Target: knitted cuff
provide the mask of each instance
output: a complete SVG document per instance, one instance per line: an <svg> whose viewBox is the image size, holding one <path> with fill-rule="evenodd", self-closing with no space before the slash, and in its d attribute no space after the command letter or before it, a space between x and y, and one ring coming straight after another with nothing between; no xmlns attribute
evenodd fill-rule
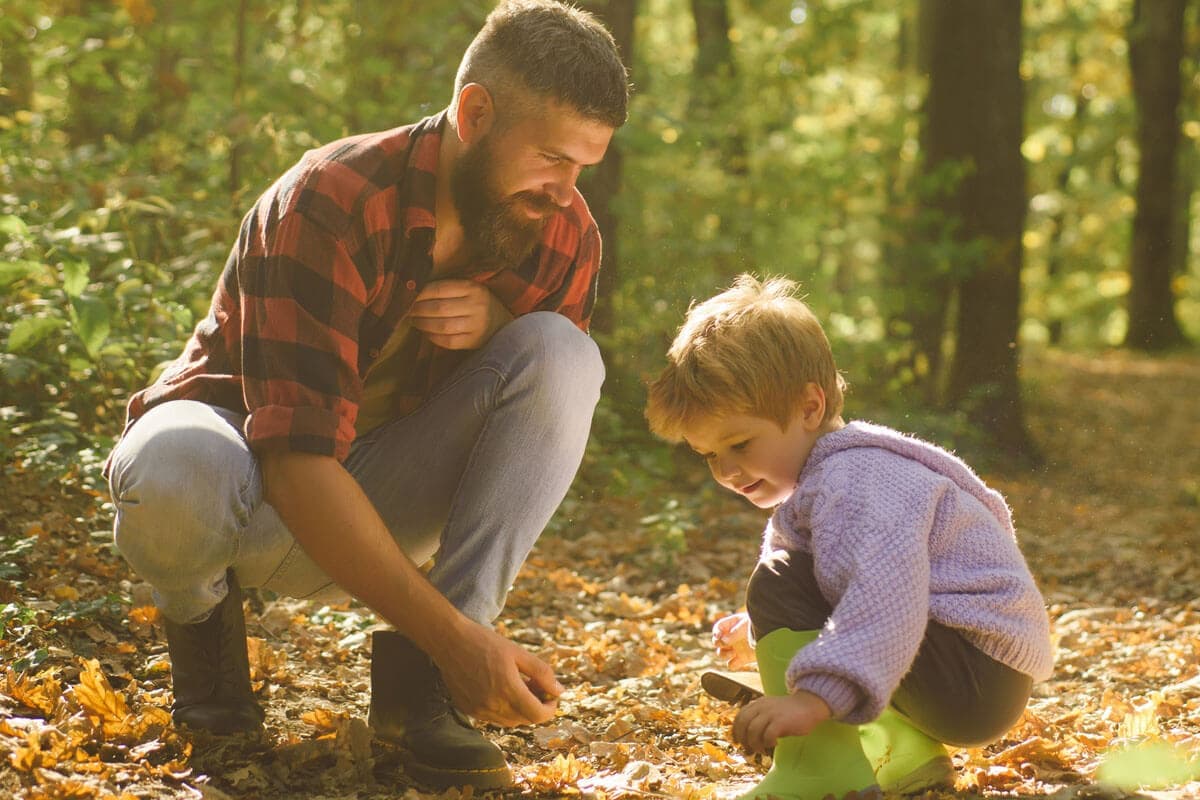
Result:
<svg viewBox="0 0 1200 800"><path fill-rule="evenodd" d="M863 696L861 689L854 683L839 676L827 673L806 673L794 680L788 675L788 685L789 691L803 690L821 697L830 708L834 719L842 720L859 706Z"/></svg>

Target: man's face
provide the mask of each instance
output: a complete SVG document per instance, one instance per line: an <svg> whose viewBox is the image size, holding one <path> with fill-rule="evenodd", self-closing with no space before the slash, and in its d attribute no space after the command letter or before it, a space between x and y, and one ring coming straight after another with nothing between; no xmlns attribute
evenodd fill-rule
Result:
<svg viewBox="0 0 1200 800"><path fill-rule="evenodd" d="M452 196L459 213L466 240L475 258L488 266L511 266L521 263L535 248L550 217L573 202L576 181L583 168L601 161L614 130L606 125L583 117L559 104L547 103L545 113L517 120L501 131L494 128L461 152L453 168L451 179Z"/></svg>

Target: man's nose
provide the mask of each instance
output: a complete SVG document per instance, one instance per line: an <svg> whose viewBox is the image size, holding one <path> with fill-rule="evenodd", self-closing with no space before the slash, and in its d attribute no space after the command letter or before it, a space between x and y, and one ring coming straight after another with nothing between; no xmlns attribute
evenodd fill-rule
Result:
<svg viewBox="0 0 1200 800"><path fill-rule="evenodd" d="M546 184L545 189L547 195L560 207L567 207L572 203L575 187L582 168L577 165L565 164L562 168L560 173L551 181Z"/></svg>

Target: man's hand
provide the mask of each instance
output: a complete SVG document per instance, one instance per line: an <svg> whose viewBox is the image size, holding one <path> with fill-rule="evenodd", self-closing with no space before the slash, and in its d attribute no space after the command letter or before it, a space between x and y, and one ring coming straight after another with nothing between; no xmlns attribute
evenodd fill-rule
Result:
<svg viewBox="0 0 1200 800"><path fill-rule="evenodd" d="M488 342L495 332L513 319L512 314L486 286L473 280L449 279L430 282L418 295L408 315L414 327L426 334L432 344L451 350L478 349Z"/></svg>
<svg viewBox="0 0 1200 800"><path fill-rule="evenodd" d="M807 735L819 724L831 717L831 711L826 702L816 695L805 691L799 691L790 695L762 697L748 704L738 713L733 725L733 739L751 752L765 751L773 748L781 737Z"/></svg>
<svg viewBox="0 0 1200 800"><path fill-rule="evenodd" d="M557 698L563 690L550 667L531 653L484 626L468 621L460 636L447 637L445 646L430 654L439 667L455 706L466 714L498 725L511 726L543 723L553 718L557 709Z"/></svg>
<svg viewBox="0 0 1200 800"><path fill-rule="evenodd" d="M439 667L456 705L463 711L505 726L545 722L556 714L556 697L563 691L548 665L490 629L463 616L425 577L403 553L357 481L332 457L296 452L270 450L262 455L265 498L277 511L302 547L333 580L382 616L429 655ZM535 693L549 699L540 701Z"/></svg>
<svg viewBox="0 0 1200 800"><path fill-rule="evenodd" d="M755 662L755 653L749 642L750 621L747 613L743 612L722 618L715 623L712 633L712 638L718 656L726 661L731 669L740 669Z"/></svg>

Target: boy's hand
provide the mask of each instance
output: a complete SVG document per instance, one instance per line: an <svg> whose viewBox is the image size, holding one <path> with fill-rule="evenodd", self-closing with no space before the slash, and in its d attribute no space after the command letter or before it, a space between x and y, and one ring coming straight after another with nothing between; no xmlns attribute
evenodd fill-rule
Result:
<svg viewBox="0 0 1200 800"><path fill-rule="evenodd" d="M831 711L826 702L816 695L808 692L799 691L793 694L760 698L748 704L738 713L733 725L733 739L751 752L766 751L774 747L781 737L807 735L819 724L831 717Z"/></svg>
<svg viewBox="0 0 1200 800"><path fill-rule="evenodd" d="M750 621L747 613L743 612L719 619L713 626L712 638L718 656L726 661L731 669L740 669L755 662L754 652L749 642Z"/></svg>

